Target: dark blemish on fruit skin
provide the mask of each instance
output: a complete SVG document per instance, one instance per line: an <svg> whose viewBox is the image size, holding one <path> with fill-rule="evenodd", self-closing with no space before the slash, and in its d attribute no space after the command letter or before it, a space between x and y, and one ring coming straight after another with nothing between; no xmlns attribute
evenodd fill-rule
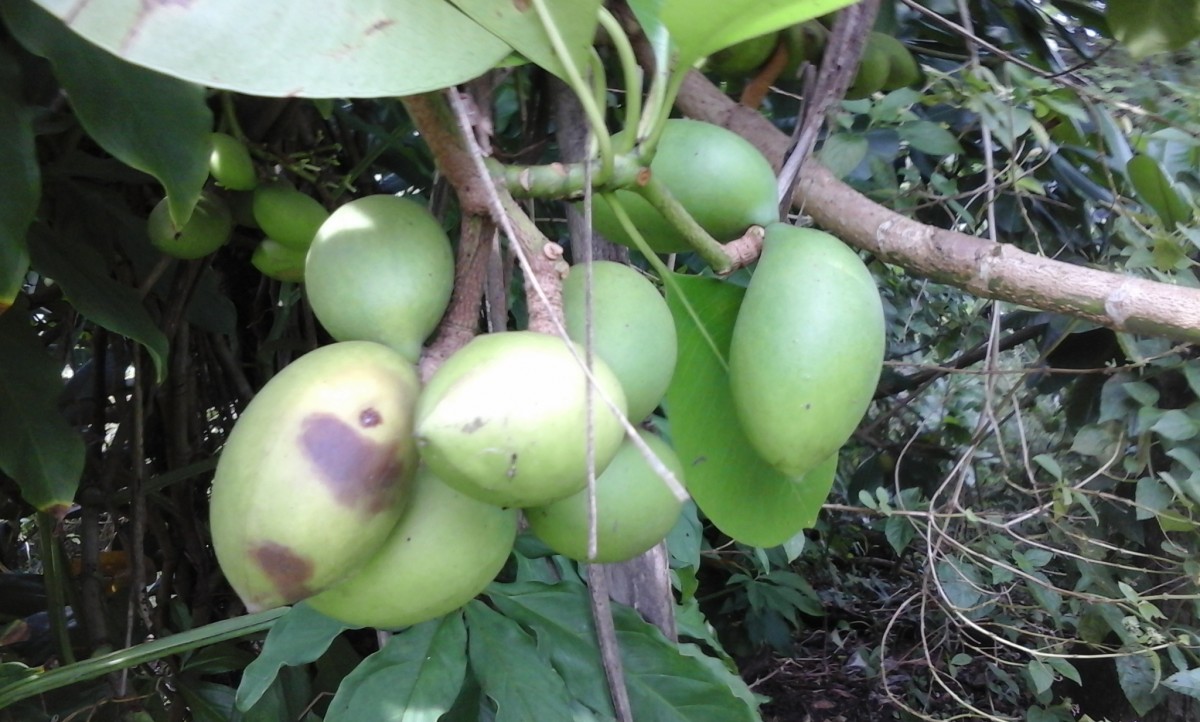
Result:
<svg viewBox="0 0 1200 722"><path fill-rule="evenodd" d="M298 441L303 455L312 464L317 477L330 491L338 503L347 507L360 509L369 514L375 514L390 506L397 491L396 479L403 477L403 461L396 459L397 446L380 444L360 434L357 430L334 415L316 412L303 420Z"/></svg>
<svg viewBox="0 0 1200 722"><path fill-rule="evenodd" d="M379 411L373 408L369 408L362 411L359 418L360 424L367 429L378 425L383 421Z"/></svg>
<svg viewBox="0 0 1200 722"><path fill-rule="evenodd" d="M307 585L313 574L313 562L308 558L297 554L290 548L272 541L264 541L252 547L250 553L255 562L268 577L282 599L282 604L291 604L313 595L313 590Z"/></svg>
<svg viewBox="0 0 1200 722"><path fill-rule="evenodd" d="M486 422L481 418L477 417L467 424L462 427L463 433L472 433L483 427Z"/></svg>

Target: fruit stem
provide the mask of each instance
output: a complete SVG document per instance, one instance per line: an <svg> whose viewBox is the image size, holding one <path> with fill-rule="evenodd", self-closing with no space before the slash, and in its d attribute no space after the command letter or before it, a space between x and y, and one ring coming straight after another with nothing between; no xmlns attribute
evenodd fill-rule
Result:
<svg viewBox="0 0 1200 722"><path fill-rule="evenodd" d="M496 182L506 187L514 198L522 199L533 198L561 199L568 198L580 198L587 183L587 166L591 167L594 180L597 169L596 159L570 164L556 163L528 166L507 166L492 158L485 158L490 175ZM643 167L632 153L615 155L612 174L604 187L614 189L635 185Z"/></svg>
<svg viewBox="0 0 1200 722"><path fill-rule="evenodd" d="M625 87L625 110L623 127L627 129L636 129L641 120L643 79L641 66L637 62L631 42L618 21L606 8L600 7L599 22L611 39L623 73L623 83ZM628 153L636 146L636 132L629 132L616 141L615 152L619 154Z"/></svg>
<svg viewBox="0 0 1200 722"><path fill-rule="evenodd" d="M733 268L733 261L725 251L721 243L717 241L702 227L695 220L671 193L665 185L651 174L644 184L631 186L629 189L639 194L667 219L669 223L682 233L688 242L718 274L725 274Z"/></svg>

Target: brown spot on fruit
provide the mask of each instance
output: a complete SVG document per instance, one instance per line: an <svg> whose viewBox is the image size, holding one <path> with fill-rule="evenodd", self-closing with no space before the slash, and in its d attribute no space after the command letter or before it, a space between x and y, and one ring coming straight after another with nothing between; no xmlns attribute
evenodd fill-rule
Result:
<svg viewBox="0 0 1200 722"><path fill-rule="evenodd" d="M379 411L373 408L369 408L362 411L359 418L360 424L367 429L378 425L383 421Z"/></svg>
<svg viewBox="0 0 1200 722"><path fill-rule="evenodd" d="M332 414L316 413L304 419L299 440L303 454L313 466L317 477L330 490L337 502L347 507L358 508L372 514L390 505L396 491L394 479L402 477L403 462L395 458L398 450L394 444L380 444L362 435L353 427Z"/></svg>
<svg viewBox="0 0 1200 722"><path fill-rule="evenodd" d="M483 427L486 422L481 417L477 417L463 427L462 430L465 433L472 433Z"/></svg>
<svg viewBox="0 0 1200 722"><path fill-rule="evenodd" d="M290 604L311 596L315 592L307 585L313 574L313 563L309 558L299 555L290 548L272 541L264 541L251 548L250 552L255 562L264 572L279 593L283 604Z"/></svg>

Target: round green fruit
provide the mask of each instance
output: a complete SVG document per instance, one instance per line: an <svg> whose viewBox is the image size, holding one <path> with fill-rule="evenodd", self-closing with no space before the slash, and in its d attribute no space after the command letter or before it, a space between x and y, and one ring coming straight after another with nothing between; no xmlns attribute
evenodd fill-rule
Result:
<svg viewBox="0 0 1200 722"><path fill-rule="evenodd" d="M678 520L682 505L646 461L641 452L631 440L626 439L609 465L596 480L597 553L595 558L588 560L588 502L586 489L554 503L525 510L526 519L534 533L554 551L575 560L610 563L626 561L643 553L662 540ZM676 454L664 441L647 432L638 431L641 438L677 479L683 479L683 468Z"/></svg>
<svg viewBox="0 0 1200 722"><path fill-rule="evenodd" d="M640 421L653 412L663 397L673 375L678 353L674 321L663 297L651 282L633 268L615 262L599 261L592 263L593 347L596 355L606 363L620 381L628 403L628 418L633 421ZM572 268L563 285L563 307L568 335L581 346L586 339L585 266L577 265Z"/></svg>
<svg viewBox="0 0 1200 722"><path fill-rule="evenodd" d="M739 238L749 227L778 221L775 175L769 163L755 147L735 133L715 125L689 119L673 119L668 121L649 169L704 229L718 241L725 242ZM617 190L616 194L638 230L655 252L666 253L685 251L691 248L682 234L635 191ZM636 249L631 237L625 233L607 202L600 196L593 199L593 224L608 240Z"/></svg>
<svg viewBox="0 0 1200 722"><path fill-rule="evenodd" d="M433 331L446 310L453 286L454 261L449 239L436 219L421 205L409 199L388 195L375 195L354 200L340 207L321 227L308 252L305 273L307 295L316 316L333 337L342 340L371 340L386 344L414 362L419 358L424 339Z"/></svg>
<svg viewBox="0 0 1200 722"><path fill-rule="evenodd" d="M735 323L730 349L730 382L735 408L748 439L764 460L785 474L798 476L817 466L838 450L856 428L872 399L881 371L885 345L885 327L881 301L872 276L857 254L833 235L780 223L768 226L762 254L755 269Z"/></svg>
<svg viewBox="0 0 1200 722"><path fill-rule="evenodd" d="M256 248L251 259L252 265L265 275L273 279L301 284L304 280L304 275L306 252L285 246L271 239L263 239Z"/></svg>
<svg viewBox="0 0 1200 722"><path fill-rule="evenodd" d="M719 77L727 79L740 79L750 74L764 64L771 56L779 39L779 32L774 32L745 40L715 53L708 58L707 69Z"/></svg>
<svg viewBox="0 0 1200 722"><path fill-rule="evenodd" d="M147 222L147 231L152 244L161 251L176 258L187 260L201 258L215 251L227 242L232 232L233 223L229 208L219 197L204 192L197 203L189 220L181 227L177 227L171 220L168 201L165 197L152 209Z"/></svg>
<svg viewBox="0 0 1200 722"><path fill-rule="evenodd" d="M780 75L782 80L794 80L801 64L807 62L813 65L820 65L828 40L829 32L827 28L815 19L792 26L784 31L784 40L788 53L788 61Z"/></svg>
<svg viewBox="0 0 1200 722"><path fill-rule="evenodd" d="M284 245L299 249L308 249L317 231L330 214L320 203L282 181L259 184L253 194L253 215L259 226L267 236Z"/></svg>
<svg viewBox="0 0 1200 722"><path fill-rule="evenodd" d="M311 598L308 603L319 612L354 626L394 629L421 623L452 611L479 594L502 568L511 551L517 531L518 510L499 508L463 495L442 482L423 466L417 473L409 505L391 534L369 561L350 578Z"/></svg>
<svg viewBox="0 0 1200 722"><path fill-rule="evenodd" d="M218 185L231 190L246 191L255 189L258 184L258 178L248 149L241 141L225 133L213 133L211 137L212 141L212 149L209 161L210 174Z"/></svg>
<svg viewBox="0 0 1200 722"><path fill-rule="evenodd" d="M921 81L922 74L921 69L914 56L902 42L895 37L882 33L876 33L873 39L888 58L889 73L882 89L887 90L893 90L914 85Z"/></svg>
<svg viewBox="0 0 1200 722"><path fill-rule="evenodd" d="M557 337L526 330L480 335L450 357L429 380L418 402L416 436L422 459L441 480L469 496L501 507L523 507L544 504L572 495L586 485L587 462L586 376L567 344ZM598 384L592 415L596 471L602 472L616 452L624 435L620 421L600 399L601 390L625 413L626 401L619 381L603 361L594 358L593 372ZM576 347L580 360L584 351Z"/></svg>
<svg viewBox="0 0 1200 722"><path fill-rule="evenodd" d="M215 553L226 578L251 611L294 603L339 582L367 561L395 526L408 500L408 489L418 463L412 436L413 410L420 386L410 363L383 345L366 342L346 342L326 346L303 355L270 380L240 415L221 453L212 487L210 518Z"/></svg>
<svg viewBox="0 0 1200 722"><path fill-rule="evenodd" d="M873 31L864 48L858 69L854 80L846 92L845 97L849 99L858 99L865 98L882 89L887 81L891 71L889 58L887 53L878 42L878 38L889 37Z"/></svg>

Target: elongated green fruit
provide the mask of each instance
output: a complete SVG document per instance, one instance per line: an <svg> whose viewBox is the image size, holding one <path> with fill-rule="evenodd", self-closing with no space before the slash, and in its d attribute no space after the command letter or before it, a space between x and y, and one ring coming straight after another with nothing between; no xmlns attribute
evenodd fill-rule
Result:
<svg viewBox="0 0 1200 722"><path fill-rule="evenodd" d="M308 252L305 268L306 291L315 314L332 336L340 340L371 340L386 344L414 362L418 359L424 339L433 331L446 309L453 286L453 255L447 235L426 208L412 200L389 195L361 197L342 206L321 226Z"/></svg>
<svg viewBox="0 0 1200 722"><path fill-rule="evenodd" d="M252 209L255 220L267 236L286 246L303 250L309 247L318 229L331 214L313 198L293 188L283 180L258 185L254 191Z"/></svg>
<svg viewBox="0 0 1200 722"><path fill-rule="evenodd" d="M504 509L467 497L443 483L425 467L421 467L414 482L411 501L397 526L364 567L348 579L311 598L308 603L322 613L352 625L390 629L413 625L443 615L461 606L481 592L499 573L512 549L517 530L518 510Z"/></svg>
<svg viewBox="0 0 1200 722"><path fill-rule="evenodd" d="M175 226L170 217L167 199L162 199L152 210L147 222L147 232L153 245L168 255L181 259L190 260L203 257L215 251L227 242L232 232L233 222L229 208L221 198L205 191L201 196L188 222L182 227Z"/></svg>
<svg viewBox="0 0 1200 722"><path fill-rule="evenodd" d="M606 363L619 379L626 395L630 421L640 421L650 414L659 404L673 375L677 357L677 338L673 319L664 299L655 286L635 269L619 263L599 261L592 264L593 286L593 342L596 355ZM581 346L586 339L585 266L573 266L563 285L563 308L568 335Z"/></svg>
<svg viewBox="0 0 1200 722"><path fill-rule="evenodd" d="M260 242L252 255L251 262L260 272L269 277L279 280L297 283L302 283L304 279L304 271L306 255L304 251L282 245L269 238Z"/></svg>
<svg viewBox="0 0 1200 722"><path fill-rule="evenodd" d="M828 233L776 223L767 228L764 248L736 320L730 348L730 381L736 411L750 442L768 463L786 474L800 476L829 458L850 436L868 407L880 375L885 345L882 303L870 272L852 249Z"/></svg>
<svg viewBox="0 0 1200 722"><path fill-rule="evenodd" d="M285 368L262 389L237 420L221 454L213 484L210 513L214 549L225 576L251 611L293 603L333 585L363 565L391 532L408 501L408 487L418 465L411 430L419 384L411 364L385 346L368 342L343 342L313 350Z"/></svg>
<svg viewBox="0 0 1200 722"><path fill-rule="evenodd" d="M213 146L209 163L210 173L215 181L224 188L237 191L251 191L258 185L258 180L250 153L245 145L234 137L224 133L213 133L211 137Z"/></svg>
<svg viewBox="0 0 1200 722"><path fill-rule="evenodd" d="M646 551L662 540L678 520L682 504L653 470L631 440L626 438L612 461L596 481L597 555L592 561L599 563L614 563L628 560ZM556 552L579 561L588 561L588 503L586 489L559 501L543 506L526 509L526 517L534 533ZM647 432L639 431L640 437L677 478L682 479L684 471L676 454L667 443Z"/></svg>
<svg viewBox="0 0 1200 722"><path fill-rule="evenodd" d="M480 335L449 358L428 381L418 403L416 433L422 459L443 481L467 495L503 507L523 507L548 503L575 493L586 485L587 379L563 339L527 330ZM620 422L596 396L593 417L596 473L601 473L616 453L624 434ZM602 360L594 359L594 374L602 390L625 412L626 401L619 381Z"/></svg>

